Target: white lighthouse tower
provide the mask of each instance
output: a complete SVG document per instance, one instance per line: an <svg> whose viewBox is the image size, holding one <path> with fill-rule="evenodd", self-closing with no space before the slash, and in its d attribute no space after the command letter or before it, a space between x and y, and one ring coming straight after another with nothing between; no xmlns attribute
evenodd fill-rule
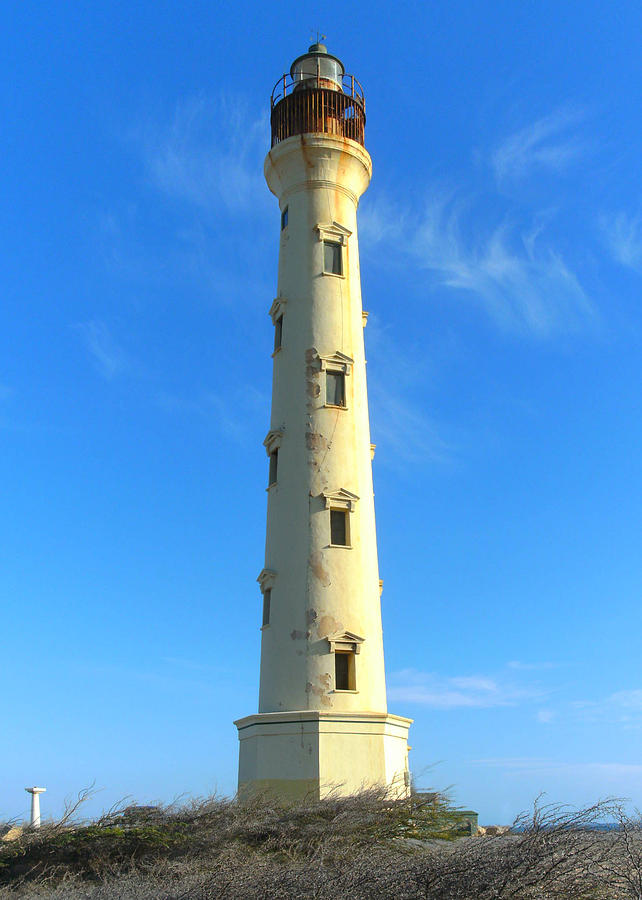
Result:
<svg viewBox="0 0 642 900"><path fill-rule="evenodd" d="M275 332L271 424L264 442L269 459L266 563L258 578L263 597L263 611L259 713L236 721L240 741L239 792L265 791L288 797L352 793L374 786L387 787L392 796L405 796L409 791L407 737L411 720L387 713L373 488L363 331L367 315L362 308L356 214L359 198L369 185L373 165L364 145L365 99L358 81L318 42L278 81L272 96L272 146L265 162L265 180L279 201L281 220L277 295L270 310Z"/></svg>

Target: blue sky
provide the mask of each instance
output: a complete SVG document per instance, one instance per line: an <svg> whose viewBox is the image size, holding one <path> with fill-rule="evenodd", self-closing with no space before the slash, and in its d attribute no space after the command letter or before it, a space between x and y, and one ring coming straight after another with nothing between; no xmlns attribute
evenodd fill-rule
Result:
<svg viewBox="0 0 642 900"><path fill-rule="evenodd" d="M262 175L271 87L317 29L365 87L374 179L360 206L363 297L370 316L366 331L387 670L391 711L413 717L411 764L421 787L451 788L455 801L480 811L482 822L508 821L544 790L551 800L581 803L616 794L642 804L641 539L642 152L639 110L642 11L637 4L559 3L349 3L150 3L7 3L2 12L2 153L0 355L0 594L2 601L0 813L20 817L28 809L27 784L44 784L43 813L58 813L65 798L94 781L101 790L87 809L94 813L126 794L144 802L235 789L238 742L232 720L257 709L260 595L255 579L263 564L267 465L262 442L269 423L272 331L267 313L275 293L279 217Z"/></svg>

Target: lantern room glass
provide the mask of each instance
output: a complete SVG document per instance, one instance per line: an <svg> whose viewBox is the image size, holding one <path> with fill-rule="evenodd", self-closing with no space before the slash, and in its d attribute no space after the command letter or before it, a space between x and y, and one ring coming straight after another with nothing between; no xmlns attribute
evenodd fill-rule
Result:
<svg viewBox="0 0 642 900"><path fill-rule="evenodd" d="M344 67L338 59L328 54L320 53L315 53L300 57L292 64L291 76L297 87L304 87L306 82L312 81L316 84L317 74L321 81L328 81L336 85L337 89L341 89Z"/></svg>

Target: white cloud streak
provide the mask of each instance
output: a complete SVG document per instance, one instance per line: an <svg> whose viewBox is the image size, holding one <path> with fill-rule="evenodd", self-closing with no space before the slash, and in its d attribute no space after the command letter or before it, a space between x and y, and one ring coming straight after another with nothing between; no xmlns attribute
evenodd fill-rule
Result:
<svg viewBox="0 0 642 900"><path fill-rule="evenodd" d="M560 667L559 663L543 661L545 662L527 662L516 660L512 660L507 663L507 667L514 670L523 671L537 671L554 669Z"/></svg>
<svg viewBox="0 0 642 900"><path fill-rule="evenodd" d="M223 398L213 391L203 391L190 397L167 393L159 393L156 398L157 405L166 412L194 414L214 424L217 430L227 441L246 447L255 437L253 432L259 419L269 407L269 398L251 385L242 385L225 394Z"/></svg>
<svg viewBox="0 0 642 900"><path fill-rule="evenodd" d="M614 259L623 266L642 272L642 216L631 216L623 212L610 216L604 216L600 221L601 228L606 244Z"/></svg>
<svg viewBox="0 0 642 900"><path fill-rule="evenodd" d="M500 677L482 675L446 677L436 674L409 669L392 674L388 695L391 700L420 704L434 709L485 708L514 706L524 702L540 701L546 693L540 687L516 685Z"/></svg>
<svg viewBox="0 0 642 900"><path fill-rule="evenodd" d="M604 721L630 728L637 728L642 726L642 689L635 688L615 692L600 700L594 701L589 700L577 701L572 704L578 718L591 722Z"/></svg>
<svg viewBox="0 0 642 900"><path fill-rule="evenodd" d="M432 462L442 463L451 461L454 451L453 445L442 435L443 428L414 400L415 387L428 379L426 353L414 354L409 344L402 349L391 336L390 329L383 327L377 315L370 315L365 338L373 373L369 381L370 404L372 411L372 433L380 454L379 459L404 465L410 462ZM390 358L395 358L395 381L381 379L376 373L387 371Z"/></svg>
<svg viewBox="0 0 642 900"><path fill-rule="evenodd" d="M576 276L559 253L543 242L543 228L540 223L522 231L505 221L486 234L473 239L465 237L465 203L437 198L428 203L411 249L417 263L434 274L438 284L467 293L479 300L487 314L504 330L522 331L543 339L559 332L577 331L596 321L596 311Z"/></svg>
<svg viewBox="0 0 642 900"><path fill-rule="evenodd" d="M250 109L242 97L221 95L214 102L201 98L187 100L178 104L170 128L153 135L148 133L144 139L144 154L149 176L154 186L169 196L186 201L208 211L219 211L223 207L228 214L244 214L268 207L269 199L263 178L262 169L266 137L269 133L267 114Z"/></svg>
<svg viewBox="0 0 642 900"><path fill-rule="evenodd" d="M560 776L571 779L578 777L587 776L594 778L617 779L622 777L642 779L642 764L636 764L613 762L575 762L557 761L544 758L493 758L472 760L473 764L486 767L503 769L516 774L535 775L547 775Z"/></svg>
<svg viewBox="0 0 642 900"><path fill-rule="evenodd" d="M583 115L579 110L559 109L549 115L539 119L507 137L493 152L491 161L497 182L521 179L538 170L547 170L559 173L581 156L586 149L586 144L576 135L569 132L582 120Z"/></svg>
<svg viewBox="0 0 642 900"><path fill-rule="evenodd" d="M129 367L129 361L125 353L113 337L108 327L103 321L93 320L83 323L79 323L75 327L81 335L86 348L98 372L107 380L111 380L125 372Z"/></svg>

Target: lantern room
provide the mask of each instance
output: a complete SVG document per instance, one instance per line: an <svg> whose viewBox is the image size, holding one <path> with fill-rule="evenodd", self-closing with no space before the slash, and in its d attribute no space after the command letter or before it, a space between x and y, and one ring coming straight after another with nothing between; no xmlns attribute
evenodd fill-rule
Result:
<svg viewBox="0 0 642 900"><path fill-rule="evenodd" d="M285 74L276 82L271 99L271 116L272 146L295 135L310 134L329 134L350 139L364 146L365 112L365 100L362 87L354 76L346 74L344 66L339 58L329 53L324 45L318 42L311 45L307 53L296 58L290 68L289 75Z"/></svg>

